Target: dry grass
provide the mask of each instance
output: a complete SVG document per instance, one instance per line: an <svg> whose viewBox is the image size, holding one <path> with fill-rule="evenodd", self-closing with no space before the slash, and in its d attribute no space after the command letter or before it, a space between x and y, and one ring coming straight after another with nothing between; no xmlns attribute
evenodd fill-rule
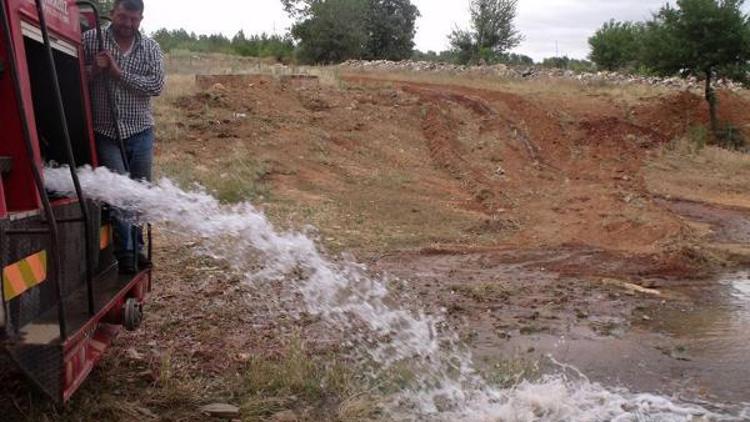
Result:
<svg viewBox="0 0 750 422"><path fill-rule="evenodd" d="M248 152L238 148L230 154L219 159L215 164L208 167L197 158L192 156L162 155L157 173L161 176L169 177L182 187L190 189L199 186L207 190L223 203L229 204L255 200L265 200L269 198L270 190L264 180L268 173L268 164L255 158Z"/></svg>
<svg viewBox="0 0 750 422"><path fill-rule="evenodd" d="M232 75L255 74L270 75L276 77L295 74L299 74L317 76L322 84L328 86L337 86L339 82L339 70L335 67L328 67L285 65L281 65L270 59L262 59L219 54L197 54L186 52L174 52L166 57L166 64L168 72L174 78L187 77L192 78L196 75Z"/></svg>
<svg viewBox="0 0 750 422"><path fill-rule="evenodd" d="M480 75L471 75L444 73L406 72L362 72L345 70L341 72L359 76L372 77L382 80L402 81L466 87L484 90L512 93L529 97L537 96L567 98L596 97L603 97L612 99L624 105L635 105L647 99L658 97L673 91L663 87L644 85L620 85L606 82L586 83L571 80L555 79L533 79L529 80L516 78Z"/></svg>
<svg viewBox="0 0 750 422"><path fill-rule="evenodd" d="M167 86L164 95L157 99L154 106L156 118L159 123L157 126L157 138L159 143L165 143L178 142L185 138L188 129L182 124L184 116L181 110L175 105L175 101L180 98L194 94L196 91L195 75L169 74L167 81Z"/></svg>
<svg viewBox="0 0 750 422"><path fill-rule="evenodd" d="M651 192L667 197L675 197L694 201L714 203L721 205L750 208L750 200L746 199L750 196L750 154L728 150L714 146L706 146L699 133L700 130L691 130L692 136L687 136L674 141L648 163L645 168L646 181Z"/></svg>
<svg viewBox="0 0 750 422"><path fill-rule="evenodd" d="M194 75L174 74L169 76L165 95L156 100L155 111L159 124L157 128L157 138L160 145L157 146L157 164L156 172L158 177L170 177L183 187L188 187L199 183L224 203L234 203L266 196L269 192L262 179L267 175L268 167L266 163L253 157L251 153L240 146L216 162L206 163L198 155L184 154L184 144L191 129L185 124L186 118L184 110L176 104L179 99L193 95L198 91ZM218 171L218 169L231 169L231 171Z"/></svg>
<svg viewBox="0 0 750 422"><path fill-rule="evenodd" d="M330 192L313 185L297 186L294 192L279 192L267 181L280 171L293 177L296 170L295 157L279 156L276 147L275 132L279 130L273 125L251 143L261 144L262 151L247 145L248 135L241 139L223 139L206 143L188 138L191 122L227 119L227 111L207 104L197 119L186 115L186 110L178 105L179 99L199 93L193 76L180 73L169 76L167 94L156 101L157 118L160 122L156 172L160 176L168 176L184 187L198 183L227 203L249 200L261 205L274 222L299 228L310 224L321 229L323 242L331 251L352 250L384 251L458 239L467 236L466 230L475 224L476 214L454 207L437 207L429 214L421 211L433 206L425 203L437 200L415 192L416 181L410 166L410 156L401 151L395 152L406 164L391 168L387 166L376 168L369 176L343 174L344 185ZM365 168L390 157L393 138L404 142L415 133L407 126L388 130L390 137L371 145L369 141L357 140L362 146L356 158L361 159ZM311 134L324 133L324 142L313 137L306 159L332 170L341 165L341 157L331 153L327 128L312 127L296 136L301 140ZM301 72L318 76L322 85L340 95L347 95L338 89L340 80L337 68L286 68L290 72ZM266 116L263 109L248 118L261 128L265 121L280 122L288 120L288 116ZM265 72L270 75L277 67L252 63L237 73ZM216 69L206 62L203 69L204 73L220 73L224 66L221 61ZM328 199L324 201L303 201L304 194ZM407 141L422 148L421 133L417 131L418 138ZM455 200L449 193L438 199L442 204ZM220 154L213 150L217 142L227 147ZM276 170L274 162L284 162L286 170ZM351 157L344 157L348 166Z"/></svg>
<svg viewBox="0 0 750 422"><path fill-rule="evenodd" d="M371 420L380 413L378 400L370 394L362 377L357 377L357 372L352 365L331 356L316 356L307 351L304 342L298 337L293 337L284 354L273 358L263 357L253 357L246 368L242 404L243 421L262 421L282 411L294 411L301 419L310 421L323 419L336 421Z"/></svg>

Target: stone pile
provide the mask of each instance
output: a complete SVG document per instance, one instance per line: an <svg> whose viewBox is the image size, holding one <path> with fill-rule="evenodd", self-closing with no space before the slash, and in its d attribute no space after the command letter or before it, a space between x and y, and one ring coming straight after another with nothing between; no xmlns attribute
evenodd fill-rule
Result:
<svg viewBox="0 0 750 422"><path fill-rule="evenodd" d="M575 72L571 70L542 68L535 66L510 66L501 64L472 66L460 65L438 62L414 61L409 60L401 61L376 60L376 61L350 60L339 66L357 71L410 72L460 74L516 79L557 79L578 81L588 85L602 84L625 85L639 84L664 87L683 90L688 89L702 89L704 82L694 77L683 78L675 77L666 78L647 76L631 75L615 72L604 71L594 72ZM735 91L743 89L741 84L728 80L720 80L716 83L716 87Z"/></svg>

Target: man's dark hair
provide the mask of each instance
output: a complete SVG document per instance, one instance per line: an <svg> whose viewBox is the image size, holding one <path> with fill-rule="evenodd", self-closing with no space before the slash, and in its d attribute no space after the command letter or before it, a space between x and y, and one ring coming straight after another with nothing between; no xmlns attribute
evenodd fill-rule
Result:
<svg viewBox="0 0 750 422"><path fill-rule="evenodd" d="M115 0L113 4L113 10L115 10L118 6L122 5L126 10L130 11L143 12L144 10L144 4L143 0Z"/></svg>

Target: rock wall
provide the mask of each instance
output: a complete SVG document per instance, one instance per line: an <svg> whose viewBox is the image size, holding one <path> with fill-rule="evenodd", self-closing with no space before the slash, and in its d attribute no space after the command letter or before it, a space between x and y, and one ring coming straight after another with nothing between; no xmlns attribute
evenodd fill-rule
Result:
<svg viewBox="0 0 750 422"><path fill-rule="evenodd" d="M397 62L382 60L374 61L350 60L343 63L338 67L360 71L405 72L413 72L463 74L504 78L533 79L542 79L549 78L579 81L585 84L607 83L617 85L641 84L655 86L662 86L681 90L688 89L702 89L704 82L694 77L683 78L677 77L664 78L623 74L616 72L600 71L595 73L587 72L579 73L569 70L544 68L532 66L510 66L501 64L493 65L468 66L447 63L405 60ZM744 89L741 84L726 80L720 80L716 83L716 87L735 91Z"/></svg>

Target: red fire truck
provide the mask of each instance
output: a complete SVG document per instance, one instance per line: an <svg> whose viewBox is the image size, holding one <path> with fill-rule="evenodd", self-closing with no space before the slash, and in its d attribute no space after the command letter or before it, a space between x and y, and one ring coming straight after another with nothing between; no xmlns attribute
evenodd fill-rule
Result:
<svg viewBox="0 0 750 422"><path fill-rule="evenodd" d="M83 27L98 27L98 13L92 3L69 0L0 0L0 203L0 267L2 271L2 300L0 304L0 341L23 372L45 393L58 402L66 402L80 386L120 330L137 328L142 316L142 304L152 282L151 268L145 268L133 275L120 275L114 255L109 205L87 199L75 174L75 168L85 165L97 166L81 39ZM45 190L44 165L50 162L69 165L76 190L76 195L63 197Z"/></svg>

